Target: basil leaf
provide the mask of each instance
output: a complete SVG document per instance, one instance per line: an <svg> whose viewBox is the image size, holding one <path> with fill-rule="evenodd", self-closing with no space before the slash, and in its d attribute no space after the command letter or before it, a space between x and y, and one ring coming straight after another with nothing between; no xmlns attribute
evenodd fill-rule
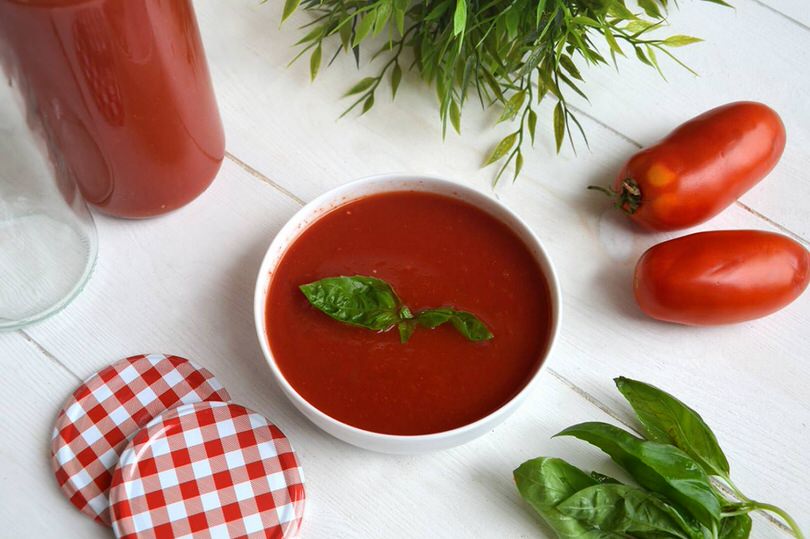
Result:
<svg viewBox="0 0 810 539"><path fill-rule="evenodd" d="M708 474L729 477L729 464L714 434L698 413L673 396L649 384L622 377L614 379L617 387L633 408L644 428L646 439L671 444L683 450L699 463Z"/></svg>
<svg viewBox="0 0 810 539"><path fill-rule="evenodd" d="M600 484L580 490L555 507L559 512L602 530L636 535L650 533L661 536L685 539L699 539L704 536L700 530L689 526L676 509L651 492L634 486L615 484Z"/></svg>
<svg viewBox="0 0 810 539"><path fill-rule="evenodd" d="M388 330L400 320L398 312L399 300L390 285L379 279L362 276L342 276L322 279L318 281L300 286L300 289L312 305L334 319L349 324L373 330L382 331Z"/></svg>
<svg viewBox="0 0 810 539"><path fill-rule="evenodd" d="M480 319L470 313L457 311L451 319L451 323L459 333L465 336L468 340L477 341L489 340L493 338L493 335Z"/></svg>
<svg viewBox="0 0 810 539"><path fill-rule="evenodd" d="M453 309L447 308L438 308L434 309L427 309L416 314L416 321L426 328L433 329L449 321L452 317L454 313Z"/></svg>
<svg viewBox="0 0 810 539"><path fill-rule="evenodd" d="M493 335L482 321L472 314L468 312L458 311L448 307L442 307L444 308L430 309L419 312L416 317L417 322L428 328L433 329L445 323L450 322L456 330L469 340L474 341L480 341L492 339Z"/></svg>
<svg viewBox="0 0 810 539"><path fill-rule="evenodd" d="M415 323L411 320L403 320L397 324L397 326L400 338L400 342L403 344L408 342L408 341L412 335L415 328Z"/></svg>
<svg viewBox="0 0 810 539"><path fill-rule="evenodd" d="M583 524L575 518L564 515L557 510L556 506L577 492L595 484L594 480L581 470L561 459L541 457L526 461L514 471L514 479L519 493L557 534L560 539L589 538L611 539L622 537L615 534L600 531Z"/></svg>
<svg viewBox="0 0 810 539"><path fill-rule="evenodd" d="M619 428L605 423L591 422L569 427L556 436L573 436L588 442L600 448L629 473L643 487L663 495L686 510L699 522L711 530L720 519L720 503L716 497L705 472L691 457L681 450L671 445L642 440Z"/></svg>
<svg viewBox="0 0 810 539"><path fill-rule="evenodd" d="M719 539L747 539L750 535L752 524L752 518L747 514L742 514L727 518L724 518L721 522L719 533Z"/></svg>

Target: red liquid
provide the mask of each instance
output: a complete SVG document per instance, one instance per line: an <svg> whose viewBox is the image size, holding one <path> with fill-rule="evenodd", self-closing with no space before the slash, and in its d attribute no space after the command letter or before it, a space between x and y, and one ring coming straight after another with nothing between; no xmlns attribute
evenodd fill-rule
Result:
<svg viewBox="0 0 810 539"><path fill-rule="evenodd" d="M368 197L337 208L310 225L287 250L273 277L268 296L266 316L270 348L285 378L308 402L335 419L363 429L383 433L407 435L434 433L459 427L488 415L514 397L535 373L549 345L551 312L548 282L525 245L507 226L474 206L447 197L425 193L401 192ZM396 330L380 333L339 323L309 305L297 286L326 277L356 274L373 276L389 282L405 304L415 311L427 307L451 306L477 314L495 335L491 341L469 342L448 324L433 330L417 327L409 343L401 344Z"/></svg>
<svg viewBox="0 0 810 539"><path fill-rule="evenodd" d="M185 205L205 190L216 175L224 154L224 137L193 9L187 0L1 0L0 5L0 60L24 97L31 123L44 130L49 152L58 173L77 182L86 200L105 212L119 217L139 218L161 214Z"/></svg>

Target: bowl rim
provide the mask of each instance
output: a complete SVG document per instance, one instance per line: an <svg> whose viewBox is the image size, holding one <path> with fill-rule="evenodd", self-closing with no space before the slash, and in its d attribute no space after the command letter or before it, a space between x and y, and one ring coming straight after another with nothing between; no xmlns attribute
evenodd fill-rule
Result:
<svg viewBox="0 0 810 539"><path fill-rule="evenodd" d="M509 412L527 396L536 384L559 339L562 314L562 301L561 290L555 268L539 237L525 221L510 208L498 199L463 183L432 174L390 173L362 177L332 188L306 203L293 214L277 232L268 246L260 264L254 290L254 321L257 335L264 358L285 394L299 409L303 408L336 429L350 433L354 436L377 441L410 445L422 442L438 442L462 436L488 424L499 416ZM522 388L497 408L479 419L452 429L428 434L404 435L384 433L363 429L341 421L327 414L305 399L284 376L271 351L266 324L266 302L272 277L272 272L292 244L309 225L334 209L364 197L385 192L408 191L407 187L399 187L359 196L345 194L366 185L381 183L411 183L424 185L426 182L447 186L449 191L457 191L459 195L469 194L473 197L483 197L505 214L513 223L506 222L504 216L495 215L476 201L459 196L458 198L489 214L505 224L527 244L525 236L532 239L534 245L527 245L540 266L548 285L552 315L552 321L548 347L544 353L538 367ZM272 256L279 246L281 253L275 263L270 267ZM445 192L439 192L429 188L422 191L453 197ZM311 214L316 216L301 227L299 223ZM319 215L318 209L330 207ZM292 232L294 228L301 228L297 233Z"/></svg>

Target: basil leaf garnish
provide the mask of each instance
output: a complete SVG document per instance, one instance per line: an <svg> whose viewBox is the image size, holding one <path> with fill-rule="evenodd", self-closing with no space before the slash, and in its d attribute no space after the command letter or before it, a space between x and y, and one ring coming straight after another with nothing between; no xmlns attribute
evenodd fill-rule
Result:
<svg viewBox="0 0 810 539"><path fill-rule="evenodd" d="M308 284L301 285L300 289L312 306L320 310L334 319L344 323L377 331L387 331L397 325L401 343L406 343L412 335L417 324L427 328L432 329L448 322L462 335L471 341L480 341L492 339L493 335L482 321L471 313L447 307L423 310L415 314L405 305L403 305L391 286L383 280L371 277L356 275L325 278Z"/></svg>
<svg viewBox="0 0 810 539"><path fill-rule="evenodd" d="M394 326L400 319L398 311L400 301L389 284L382 280L363 276L341 276L322 279L299 287L312 305L334 319L344 323L373 330L384 331Z"/></svg>
<svg viewBox="0 0 810 539"><path fill-rule="evenodd" d="M561 432L556 436L573 436L588 442L601 449L629 473L641 486L664 496L685 509L699 522L712 530L720 520L720 503L714 493L706 473L689 455L674 446L640 439L615 426L599 422L591 422L572 426Z"/></svg>
<svg viewBox="0 0 810 539"><path fill-rule="evenodd" d="M400 343L407 343L413 333L416 323L412 320L405 320L398 323L397 325L400 337Z"/></svg>
<svg viewBox="0 0 810 539"><path fill-rule="evenodd" d="M437 327L447 322L451 323L455 329L469 340L474 341L480 341L492 339L493 335L480 319L468 312L461 311L457 311L451 308L444 307L442 308L425 310L418 313L416 317L417 322L426 327L432 329Z"/></svg>
<svg viewBox="0 0 810 539"><path fill-rule="evenodd" d="M730 472L728 460L720 447L715 435L697 412L673 396L649 384L623 377L615 378L616 385L635 411L643 427L646 438L658 442L671 444L683 450L699 463L708 474L727 478Z"/></svg>

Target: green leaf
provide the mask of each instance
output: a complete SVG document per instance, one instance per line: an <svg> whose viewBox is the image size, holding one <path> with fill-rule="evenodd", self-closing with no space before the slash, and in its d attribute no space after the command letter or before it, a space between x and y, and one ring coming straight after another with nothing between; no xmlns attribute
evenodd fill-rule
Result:
<svg viewBox="0 0 810 539"><path fill-rule="evenodd" d="M699 522L711 530L720 520L720 504L706 474L698 463L681 450L671 445L642 440L617 427L605 423L591 422L572 426L559 433L558 436L573 436L588 442L600 448L622 467L643 487L663 495L686 510Z"/></svg>
<svg viewBox="0 0 810 539"><path fill-rule="evenodd" d="M363 104L361 115L366 113L367 112L373 107L374 103L374 95L372 94L368 96Z"/></svg>
<svg viewBox="0 0 810 539"><path fill-rule="evenodd" d="M752 518L747 514L742 514L727 518L724 518L721 522L719 533L719 539L747 539L749 538L752 526Z"/></svg>
<svg viewBox="0 0 810 539"><path fill-rule="evenodd" d="M662 44L671 47L679 47L688 45L704 41L699 38L686 35L674 35L669 37L668 37L662 41Z"/></svg>
<svg viewBox="0 0 810 539"><path fill-rule="evenodd" d="M504 106L504 110L499 119L498 122L500 122L513 119L522 108L527 94L526 90L521 90L510 97Z"/></svg>
<svg viewBox="0 0 810 539"><path fill-rule="evenodd" d="M392 13L392 4L389 2L382 2L376 10L376 17L373 26L373 35L379 35L385 27Z"/></svg>
<svg viewBox="0 0 810 539"><path fill-rule="evenodd" d="M611 31L607 30L604 32L604 36L612 52L620 55L624 56L624 53L621 48L618 44L616 40Z"/></svg>
<svg viewBox="0 0 810 539"><path fill-rule="evenodd" d="M426 328L433 329L449 321L452 317L455 311L451 308L437 308L435 309L430 309L417 313L416 318L417 322Z"/></svg>
<svg viewBox="0 0 810 539"><path fill-rule="evenodd" d="M515 161L515 170L514 174L513 179L517 178L522 170L524 162L524 159L521 151L518 150Z"/></svg>
<svg viewBox="0 0 810 539"><path fill-rule="evenodd" d="M302 38L298 40L295 44L299 45L313 41L319 40L323 36L324 28L320 26L314 28Z"/></svg>
<svg viewBox="0 0 810 539"><path fill-rule="evenodd" d="M652 64L645 55L643 51L640 47L637 46L633 48L637 57L644 64L655 67Z"/></svg>
<svg viewBox="0 0 810 539"><path fill-rule="evenodd" d="M352 28L350 24L345 23L340 27L339 32L342 46L344 51L348 51L351 45Z"/></svg>
<svg viewBox="0 0 810 539"><path fill-rule="evenodd" d="M483 341L493 339L493 335L483 322L470 312L456 311L450 322L457 331L466 337L469 341Z"/></svg>
<svg viewBox="0 0 810 539"><path fill-rule="evenodd" d="M634 18L625 25L625 30L632 33L636 37L642 33L650 30L656 26L655 23L650 22L642 19Z"/></svg>
<svg viewBox="0 0 810 539"><path fill-rule="evenodd" d="M557 534L559 538L571 539L585 537L590 528L584 525L574 518L564 515L557 510L556 506L577 492L596 483L584 472L561 459L540 457L525 462L513 472L516 486L521 496L543 519Z"/></svg>
<svg viewBox="0 0 810 539"><path fill-rule="evenodd" d="M444 1L437 4L424 18L425 21L430 21L439 19L443 15L449 10L451 3L447 1Z"/></svg>
<svg viewBox="0 0 810 539"><path fill-rule="evenodd" d="M573 77L578 80L583 80L581 75L578 69L571 58L565 54L560 57L560 63L565 70Z"/></svg>
<svg viewBox="0 0 810 539"><path fill-rule="evenodd" d="M457 102L454 100L450 102L449 115L451 123L456 132L460 134L461 128L461 113Z"/></svg>
<svg viewBox="0 0 810 539"><path fill-rule="evenodd" d="M563 105L561 101L559 101L555 107L553 115L554 135L555 135L556 149L557 153L560 152L565 133L565 117Z"/></svg>
<svg viewBox="0 0 810 539"><path fill-rule="evenodd" d="M364 16L359 23L356 28L352 45L355 46L359 45L370 33L376 19L376 15L374 11L370 11Z"/></svg>
<svg viewBox="0 0 810 539"><path fill-rule="evenodd" d="M463 33L466 27L467 13L467 4L466 0L456 0L456 4L453 21L453 34L457 36Z"/></svg>
<svg viewBox="0 0 810 539"><path fill-rule="evenodd" d="M345 97L357 94L364 92L373 86L377 80L375 77L366 77L357 83L344 94L344 98Z"/></svg>
<svg viewBox="0 0 810 539"><path fill-rule="evenodd" d="M518 133L516 132L503 138L496 146L486 161L483 166L487 166L503 158L513 147L517 139Z"/></svg>
<svg viewBox="0 0 810 539"><path fill-rule="evenodd" d="M537 122L537 115L534 110L530 110L528 114L528 118L527 119L529 132L532 144L534 146L535 138L535 134Z"/></svg>
<svg viewBox="0 0 810 539"><path fill-rule="evenodd" d="M296 10L300 3L300 0L286 0L283 8L282 19L281 18L282 23Z"/></svg>
<svg viewBox="0 0 810 539"><path fill-rule="evenodd" d="M313 52L310 58L310 68L311 80L314 81L318 73L321 61L322 52L322 48L320 42Z"/></svg>
<svg viewBox="0 0 810 539"><path fill-rule="evenodd" d="M728 461L722 450L714 433L697 412L670 394L652 385L620 376L614 380L618 389L630 404L642 424L646 438L653 441L672 444L685 452L701 465L707 474L728 477L730 472Z"/></svg>
<svg viewBox="0 0 810 539"><path fill-rule="evenodd" d="M402 71L399 64L397 62L392 69L391 78L392 98L395 98L398 89L401 82L402 76Z"/></svg>
<svg viewBox="0 0 810 539"><path fill-rule="evenodd" d="M691 528L676 509L651 492L633 486L607 483L596 485L580 490L556 506L557 510L564 515L571 517L590 526L606 531L632 535L655 533L683 539L699 539L703 537L699 529Z"/></svg>
<svg viewBox="0 0 810 539"><path fill-rule="evenodd" d="M407 9L408 9L410 0L394 0L393 12L394 16L395 25L400 36L403 36L405 32L404 22Z"/></svg>
<svg viewBox="0 0 810 539"><path fill-rule="evenodd" d="M457 331L471 341L480 341L493 339L493 335L482 321L473 314L447 307L430 309L419 312L416 316L415 319L419 324L430 329L433 329L445 323L450 322Z"/></svg>
<svg viewBox="0 0 810 539"><path fill-rule="evenodd" d="M400 342L403 344L407 343L413 333L415 328L415 324L413 320L403 320L397 324L397 326L400 338Z"/></svg>
<svg viewBox="0 0 810 539"><path fill-rule="evenodd" d="M638 0L638 4L645 12L649 17L657 19L661 19L662 15L658 6L655 0Z"/></svg>
<svg viewBox="0 0 810 539"><path fill-rule="evenodd" d="M379 279L358 275L326 278L299 287L311 305L334 319L347 324L377 331L386 331L399 321L398 309L400 304L399 299L389 284Z"/></svg>

